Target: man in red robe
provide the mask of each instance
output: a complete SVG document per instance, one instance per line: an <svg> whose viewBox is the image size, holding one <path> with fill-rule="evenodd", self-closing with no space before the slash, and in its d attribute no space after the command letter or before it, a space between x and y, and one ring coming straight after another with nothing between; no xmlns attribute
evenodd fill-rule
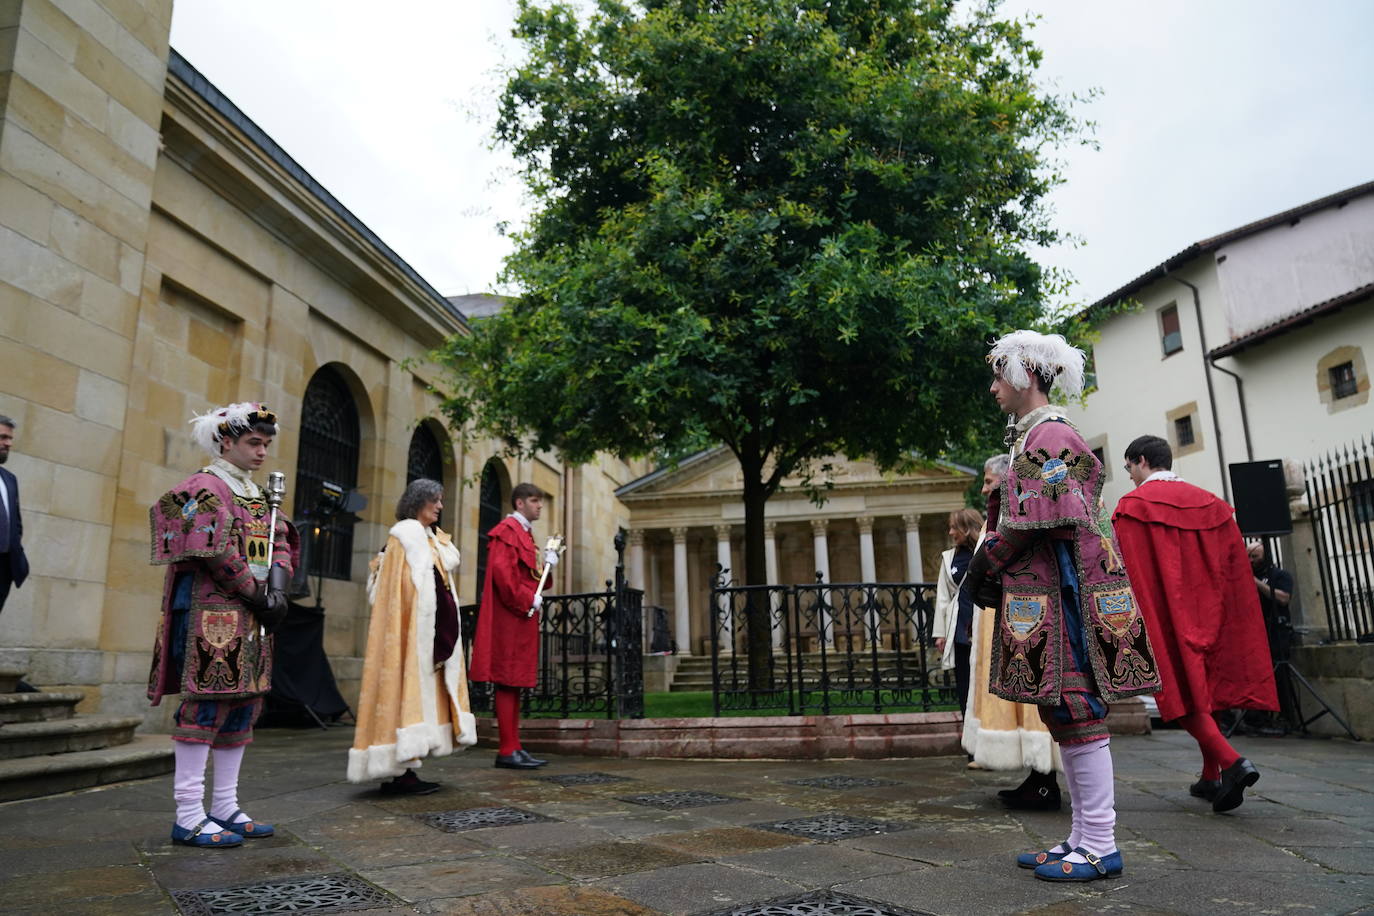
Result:
<svg viewBox="0 0 1374 916"><path fill-rule="evenodd" d="M1210 492L1187 483L1173 473L1170 444L1156 436L1142 436L1125 449L1126 469L1137 488L1120 499L1113 518L1129 576L1145 618L1164 686L1156 697L1162 719L1177 720L1196 739L1204 758L1201 779L1190 787L1190 794L1211 801L1215 812L1230 810L1242 804L1244 789L1258 781L1259 771L1224 738L1212 716L1213 711L1237 708L1276 710L1278 705L1269 649L1248 556L1230 505Z"/></svg>
<svg viewBox="0 0 1374 916"><path fill-rule="evenodd" d="M536 686L539 637L539 615L543 597L539 590L542 569L532 533L532 523L541 516L544 493L533 484L521 483L512 490L513 512L489 530L486 574L472 650L470 680L494 683L494 703L500 742L494 765L499 768L534 769L547 763L530 755L521 745L519 733L520 689ZM559 560L556 550L546 550L543 562L552 568Z"/></svg>

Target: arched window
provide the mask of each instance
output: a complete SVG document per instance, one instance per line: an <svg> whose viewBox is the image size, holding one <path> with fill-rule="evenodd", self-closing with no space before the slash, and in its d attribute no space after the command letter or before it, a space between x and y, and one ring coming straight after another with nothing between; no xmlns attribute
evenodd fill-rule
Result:
<svg viewBox="0 0 1374 916"><path fill-rule="evenodd" d="M442 484L444 480L444 468L443 451L439 441L428 423L423 422L417 426L412 435L409 447L406 481L407 485L417 479L424 478L434 480Z"/></svg>
<svg viewBox="0 0 1374 916"><path fill-rule="evenodd" d="M504 468L499 460L493 458L486 463L481 476L479 496L479 520L476 576L477 580L477 601L480 605L485 580L488 552L487 533L505 516L509 489Z"/></svg>
<svg viewBox="0 0 1374 916"><path fill-rule="evenodd" d="M327 366L316 371L303 396L296 484L296 512L307 521L302 530L309 540L309 574L348 580L351 568L354 516L329 512L329 506L321 500L325 482L337 485L346 492L356 488L360 450L360 427L358 411L351 392L338 372Z"/></svg>

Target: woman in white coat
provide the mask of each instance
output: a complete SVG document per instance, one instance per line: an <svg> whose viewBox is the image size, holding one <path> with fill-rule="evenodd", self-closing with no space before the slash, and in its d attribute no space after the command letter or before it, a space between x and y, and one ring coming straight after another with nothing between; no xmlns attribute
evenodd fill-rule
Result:
<svg viewBox="0 0 1374 916"><path fill-rule="evenodd" d="M941 555L932 630L937 650L941 652L941 669L954 669L958 701L961 712L967 707L970 681L970 655L974 606L972 597L959 589L983 525L983 516L974 509L966 508L950 513L948 533L953 546Z"/></svg>

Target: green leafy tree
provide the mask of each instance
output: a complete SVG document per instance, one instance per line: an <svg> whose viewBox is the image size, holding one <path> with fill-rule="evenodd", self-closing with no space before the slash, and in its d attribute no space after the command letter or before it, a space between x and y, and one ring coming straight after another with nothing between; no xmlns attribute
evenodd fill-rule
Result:
<svg viewBox="0 0 1374 916"><path fill-rule="evenodd" d="M832 455L870 456L889 468L921 455L959 454L999 439L983 357L990 337L1040 321L1047 280L1025 250L1058 240L1043 201L1057 179L1046 151L1082 133L1067 100L1040 91L1033 78L1040 57L1021 23L999 18L995 0L966 6L930 0L598 0L591 10L521 0L515 32L528 54L505 84L495 136L514 152L536 207L502 278L521 293L505 310L450 341L439 356L452 371L451 417L522 450L556 449L575 462L605 451L625 458L678 452L695 443L724 443L744 471L746 582L764 583L764 505L785 477ZM770 652L762 606L750 628L750 670L762 675Z"/></svg>

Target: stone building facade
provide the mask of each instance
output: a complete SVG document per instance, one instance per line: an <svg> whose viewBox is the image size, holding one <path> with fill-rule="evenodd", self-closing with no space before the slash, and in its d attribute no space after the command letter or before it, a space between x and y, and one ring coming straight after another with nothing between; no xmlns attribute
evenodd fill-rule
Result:
<svg viewBox="0 0 1374 916"><path fill-rule="evenodd" d="M444 520L463 554L459 594L475 602L482 563L478 532L506 513L511 485L527 479L551 494L536 536L563 531L572 546L554 587L565 592L599 590L614 571L616 529L630 530L630 581L675 615L683 649L700 652L710 571L727 541L737 570L743 514L736 469L728 455L715 451L664 472L611 459L570 467L551 454L517 462L500 456L497 445L444 426L432 386L442 382L425 355L449 335L466 332L465 310L442 296L168 45L172 0L0 0L0 363L0 411L19 423L10 467L20 480L32 577L0 613L0 667L24 667L35 684L84 692L82 711L147 715L147 728L162 728L166 709L149 711L144 695L163 572L149 565L148 506L167 488L205 462L188 440L187 419L215 405L248 399L266 402L282 420L267 468L287 473L286 510L299 520L313 556L312 597L325 608L324 644L346 698L355 698L367 621L365 570L392 522L392 508L408 478L441 476L446 491ZM841 462L837 487L819 510L792 483L768 505L777 581L811 581L820 561L833 579L906 580L931 574L944 537L944 513L962 505L968 474L946 468L895 479L865 464ZM310 514L325 479L368 498L354 525L317 524Z"/></svg>

